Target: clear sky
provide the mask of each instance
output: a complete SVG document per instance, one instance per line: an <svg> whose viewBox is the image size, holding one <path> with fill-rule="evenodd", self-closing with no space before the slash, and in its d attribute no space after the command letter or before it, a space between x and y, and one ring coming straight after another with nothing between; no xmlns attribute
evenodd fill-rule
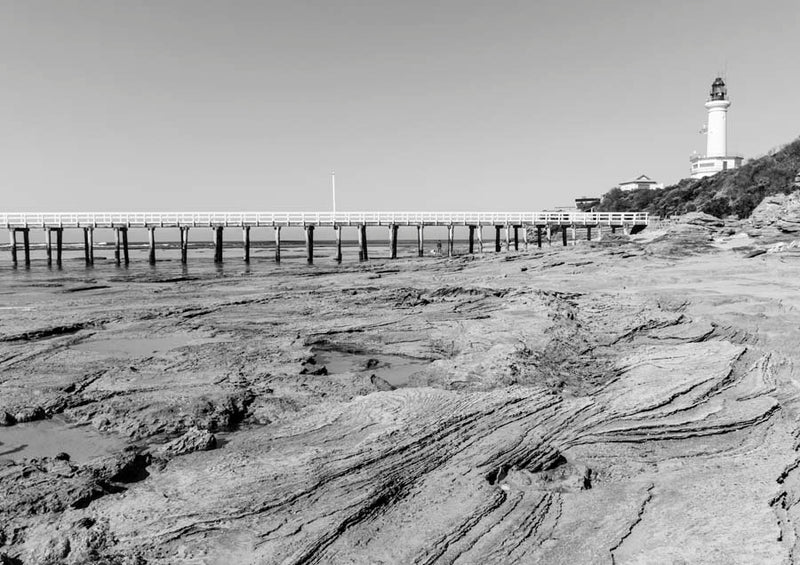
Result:
<svg viewBox="0 0 800 565"><path fill-rule="evenodd" d="M538 210L571 203L575 196L600 194L618 183L643 173L668 184L687 176L691 150L705 151L705 138L697 132L705 121L704 101L714 77L724 71L730 90L729 149L751 158L800 135L800 75L798 71L800 0L542 0L477 2L472 0L315 1L157 0L0 0L0 211L140 210L330 210L330 170L336 169L338 210Z"/></svg>

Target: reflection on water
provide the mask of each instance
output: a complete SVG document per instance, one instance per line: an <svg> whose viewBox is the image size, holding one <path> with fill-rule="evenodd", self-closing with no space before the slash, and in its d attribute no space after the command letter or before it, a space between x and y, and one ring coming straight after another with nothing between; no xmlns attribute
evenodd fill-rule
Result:
<svg viewBox="0 0 800 565"><path fill-rule="evenodd" d="M71 461L85 463L97 457L109 454L121 449L126 445L121 439L100 432L88 426L73 426L58 417L53 419L19 424L7 427L0 427L0 459L10 459L16 461L44 456L53 457L63 452L69 453Z"/></svg>
<svg viewBox="0 0 800 565"><path fill-rule="evenodd" d="M426 367L431 361L394 355L376 354L361 354L345 352L334 350L315 350L314 355L317 366L325 366L328 374L361 373L378 376L394 386L403 386L407 385L411 377Z"/></svg>

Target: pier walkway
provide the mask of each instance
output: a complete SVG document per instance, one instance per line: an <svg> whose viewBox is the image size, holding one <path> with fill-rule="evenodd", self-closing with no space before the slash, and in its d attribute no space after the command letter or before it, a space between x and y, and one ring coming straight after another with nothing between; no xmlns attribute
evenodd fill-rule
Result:
<svg viewBox="0 0 800 565"><path fill-rule="evenodd" d="M250 261L250 229L264 227L274 228L275 260L280 261L281 227L297 227L305 229L307 263L313 263L314 228L327 227L334 229L337 243L336 260L341 261L342 230L353 226L357 231L360 261L368 260L367 226L384 226L388 228L390 258L397 258L398 229L402 226L416 227L418 255L422 257L424 250L424 227L443 226L448 228L447 255L452 255L456 227L468 228L469 253L475 253L475 237L477 233L479 251L483 253L483 227L495 227L495 252L502 249L501 232L505 231L506 250L511 250L513 233L513 248L519 250L519 229L523 232L524 245L528 246L528 229L536 229L536 244L541 248L543 237L550 243L554 233L561 232L563 246L568 242L567 229L571 230L573 242L578 228L585 229L588 239L592 240L592 229L598 237L604 227L614 231L621 229L626 233L638 231L649 225L648 213L630 212L626 213L474 212L235 212L142 212L110 213L0 213L0 226L9 230L12 261L15 266L18 262L18 235L21 235L25 266L30 265L30 229L44 229L47 264L53 265L53 236L55 236L55 263L61 265L63 233L65 229L83 229L85 261L90 266L94 261L94 229L113 229L115 238L115 259L117 264L129 263L128 242L128 229L137 228L148 230L149 262L155 264L155 232L157 228L178 228L181 236L181 262L187 262L189 228L212 228L215 249L214 260L221 263L223 256L223 229L241 227L243 236L243 259Z"/></svg>

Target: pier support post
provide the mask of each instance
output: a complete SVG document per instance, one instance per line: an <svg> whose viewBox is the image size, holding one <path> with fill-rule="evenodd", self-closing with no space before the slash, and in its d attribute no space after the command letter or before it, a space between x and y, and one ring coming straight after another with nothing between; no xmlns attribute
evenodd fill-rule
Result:
<svg viewBox="0 0 800 565"><path fill-rule="evenodd" d="M568 242L567 241L568 234L567 236L567 230L566 226L561 225L560 227L562 234L562 242L563 246L567 246Z"/></svg>
<svg viewBox="0 0 800 565"><path fill-rule="evenodd" d="M389 226L389 235L390 259L397 259L397 242L398 226L394 224Z"/></svg>
<svg viewBox="0 0 800 565"><path fill-rule="evenodd" d="M10 248L12 261L13 266L17 266L18 262L17 257L17 247L16 230L12 227L9 231Z"/></svg>
<svg viewBox="0 0 800 565"><path fill-rule="evenodd" d="M611 226L611 228L612 234L616 234L616 228L617 230L616 226Z"/></svg>
<svg viewBox="0 0 800 565"><path fill-rule="evenodd" d="M250 261L250 226L243 226L243 256L244 262L249 263Z"/></svg>
<svg viewBox="0 0 800 565"><path fill-rule="evenodd" d="M468 225L469 233L469 254L474 254L474 244L475 226L470 225L469 227Z"/></svg>
<svg viewBox="0 0 800 565"><path fill-rule="evenodd" d="M505 237L506 251L509 252L511 248L511 227L508 223L505 227Z"/></svg>
<svg viewBox="0 0 800 565"><path fill-rule="evenodd" d="M59 269L62 265L62 259L63 237L63 228L56 228L54 230L56 234L56 264Z"/></svg>
<svg viewBox="0 0 800 565"><path fill-rule="evenodd" d="M586 228L587 232L587 241L591 241L592 239L592 228L591 226L587 226Z"/></svg>
<svg viewBox="0 0 800 565"><path fill-rule="evenodd" d="M121 263L121 239L120 228L114 228L114 237L115 249L114 253L115 259L115 263L118 267Z"/></svg>
<svg viewBox="0 0 800 565"><path fill-rule="evenodd" d="M540 226L536 226L536 230L537 234L536 236L537 242L537 246L540 250L541 249L542 245L542 227Z"/></svg>
<svg viewBox="0 0 800 565"><path fill-rule="evenodd" d="M47 266L50 267L52 266L52 251L51 232L49 228L44 229L45 240L46 254Z"/></svg>
<svg viewBox="0 0 800 565"><path fill-rule="evenodd" d="M149 256L148 260L150 265L154 265L156 263L155 240L155 227L148 227L148 238L149 252Z"/></svg>
<svg viewBox="0 0 800 565"><path fill-rule="evenodd" d="M189 227L180 227L181 241L181 263L186 265L188 258L188 241Z"/></svg>
<svg viewBox="0 0 800 565"><path fill-rule="evenodd" d="M281 258L281 226L274 226L275 248L275 262L280 264Z"/></svg>
<svg viewBox="0 0 800 565"><path fill-rule="evenodd" d="M84 234L84 248L85 262L87 266L93 265L93 228L85 227L83 228Z"/></svg>
<svg viewBox="0 0 800 565"><path fill-rule="evenodd" d="M126 267L129 263L129 258L128 235L128 227L124 227L120 229L122 241L123 257Z"/></svg>
<svg viewBox="0 0 800 565"><path fill-rule="evenodd" d="M423 257L424 253L424 226L421 224L417 226L417 247L418 257Z"/></svg>
<svg viewBox="0 0 800 565"><path fill-rule="evenodd" d="M479 249L479 251L482 255L484 251L483 244L483 228L482 224L477 226L477 230Z"/></svg>
<svg viewBox="0 0 800 565"><path fill-rule="evenodd" d="M22 228L23 239L23 243L24 261L26 267L30 267L30 249L29 228Z"/></svg>
<svg viewBox="0 0 800 565"><path fill-rule="evenodd" d="M502 226L499 225L495 225L495 252L500 252L501 250L501 235L500 237Z"/></svg>
<svg viewBox="0 0 800 565"><path fill-rule="evenodd" d="M454 253L454 225L450 224L448 227L448 257L452 257Z"/></svg>
<svg viewBox="0 0 800 565"><path fill-rule="evenodd" d="M361 224L363 225L359 225L358 232L359 254L359 261L368 261L368 244L367 239L366 224Z"/></svg>
<svg viewBox="0 0 800 565"><path fill-rule="evenodd" d="M514 225L516 226L513 226L514 238L514 250L517 251L519 250L519 226Z"/></svg>
<svg viewBox="0 0 800 565"><path fill-rule="evenodd" d="M337 263L341 263L342 259L342 225L334 226L336 238L336 254L335 259Z"/></svg>
<svg viewBox="0 0 800 565"><path fill-rule="evenodd" d="M305 237L306 249L307 261L308 265L313 264L314 236L314 225L308 225L304 227L305 231Z"/></svg>
<svg viewBox="0 0 800 565"><path fill-rule="evenodd" d="M223 226L214 226L214 242L215 246L214 263L223 263Z"/></svg>

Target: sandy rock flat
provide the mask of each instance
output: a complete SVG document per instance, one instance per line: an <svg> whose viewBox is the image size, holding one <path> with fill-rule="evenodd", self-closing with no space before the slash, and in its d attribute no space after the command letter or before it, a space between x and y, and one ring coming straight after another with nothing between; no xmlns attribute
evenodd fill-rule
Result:
<svg viewBox="0 0 800 565"><path fill-rule="evenodd" d="M80 453L14 459L0 444L0 555L10 563L194 564L199 563L743 563L797 563L800 484L797 363L800 358L800 258L771 253L752 257L730 246L718 245L704 228L691 226L637 239L470 257L378 260L365 264L290 265L243 275L165 278L152 273L120 277L112 268L55 282L43 274L8 281L0 324L0 420L8 429L55 416L118 441L106 455L81 459ZM401 380L389 369L410 366Z"/></svg>

